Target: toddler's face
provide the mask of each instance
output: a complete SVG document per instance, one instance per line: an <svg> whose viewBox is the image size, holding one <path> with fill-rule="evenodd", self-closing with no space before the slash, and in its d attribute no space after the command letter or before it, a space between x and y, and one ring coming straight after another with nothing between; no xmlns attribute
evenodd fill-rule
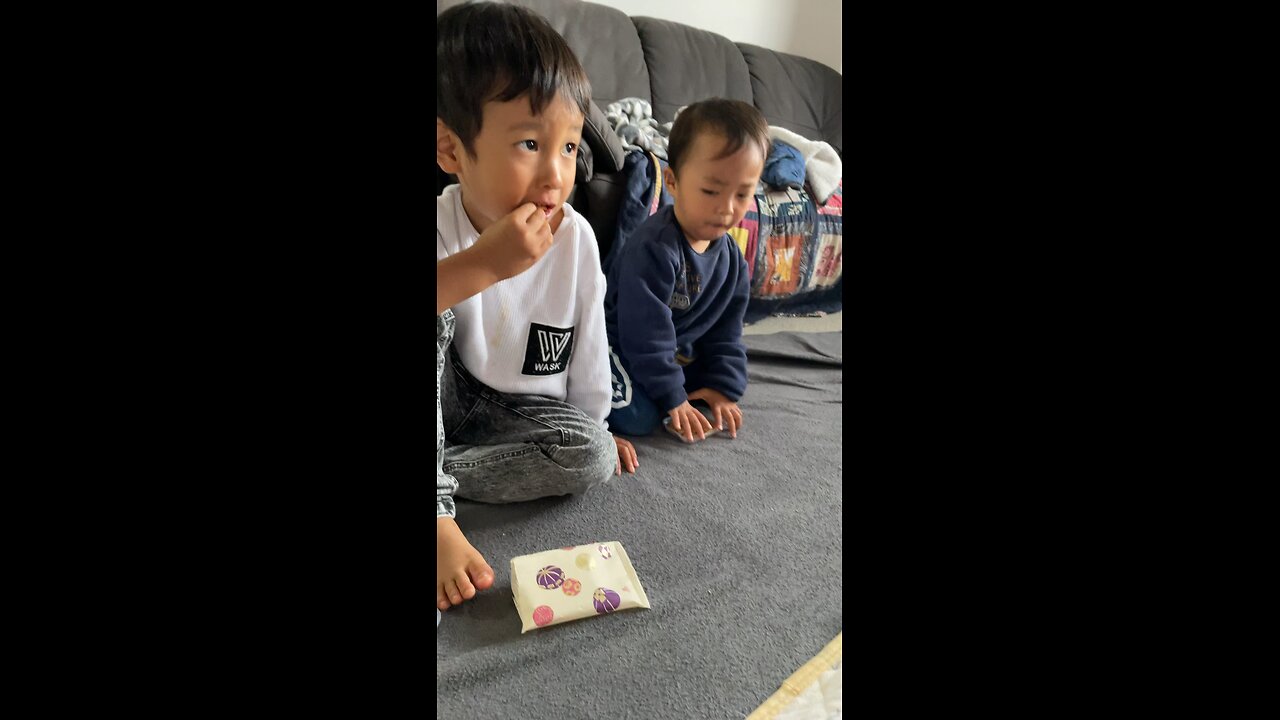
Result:
<svg viewBox="0 0 1280 720"><path fill-rule="evenodd" d="M526 202L533 202L548 217L553 229L558 228L563 204L572 188L576 173L576 161L584 119L578 108L558 95L537 117L531 113L527 94L510 101L486 103L480 132L474 140L474 158L460 150L458 177L462 187L464 208L479 233Z"/></svg>
<svg viewBox="0 0 1280 720"><path fill-rule="evenodd" d="M690 242L716 240L741 221L750 206L765 160L759 147L747 141L734 153L723 158L713 159L725 149L726 139L717 133L703 132L696 137L677 175L668 168L665 174L668 189L674 197L674 210L681 227Z"/></svg>

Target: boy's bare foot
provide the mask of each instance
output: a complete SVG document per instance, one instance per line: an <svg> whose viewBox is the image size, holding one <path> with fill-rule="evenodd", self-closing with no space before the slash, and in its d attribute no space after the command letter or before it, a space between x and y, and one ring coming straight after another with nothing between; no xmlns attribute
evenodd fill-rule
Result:
<svg viewBox="0 0 1280 720"><path fill-rule="evenodd" d="M483 557L467 540L454 520L447 517L437 517L437 606L441 611L475 596L477 590L487 590L493 583L494 573Z"/></svg>

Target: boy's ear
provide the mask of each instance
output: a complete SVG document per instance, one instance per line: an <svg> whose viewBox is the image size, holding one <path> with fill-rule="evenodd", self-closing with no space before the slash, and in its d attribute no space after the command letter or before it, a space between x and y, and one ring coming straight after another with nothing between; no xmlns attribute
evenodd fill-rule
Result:
<svg viewBox="0 0 1280 720"><path fill-rule="evenodd" d="M465 151L459 138L441 119L437 117L437 161L442 170L447 173L456 175L460 168L460 155Z"/></svg>
<svg viewBox="0 0 1280 720"><path fill-rule="evenodd" d="M669 166L665 167L663 172L665 185L669 193L675 196L676 190L676 177L674 171Z"/></svg>

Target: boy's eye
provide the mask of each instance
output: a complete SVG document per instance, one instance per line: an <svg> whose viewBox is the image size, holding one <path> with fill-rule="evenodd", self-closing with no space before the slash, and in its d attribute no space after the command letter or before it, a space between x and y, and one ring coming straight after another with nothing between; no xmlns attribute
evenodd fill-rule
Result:
<svg viewBox="0 0 1280 720"><path fill-rule="evenodd" d="M737 195L738 199L743 200L747 199L748 196L745 194L741 194L741 193Z"/></svg>
<svg viewBox="0 0 1280 720"><path fill-rule="evenodd" d="M578 145L574 143L567 143L565 146L565 155L572 155L577 151Z"/></svg>
<svg viewBox="0 0 1280 720"><path fill-rule="evenodd" d="M707 189L703 189L702 192L707 195L711 196L715 196L717 194L715 191Z"/></svg>
<svg viewBox="0 0 1280 720"><path fill-rule="evenodd" d="M530 151L537 151L537 141L530 139L528 140L523 140L516 144L521 147Z"/></svg>

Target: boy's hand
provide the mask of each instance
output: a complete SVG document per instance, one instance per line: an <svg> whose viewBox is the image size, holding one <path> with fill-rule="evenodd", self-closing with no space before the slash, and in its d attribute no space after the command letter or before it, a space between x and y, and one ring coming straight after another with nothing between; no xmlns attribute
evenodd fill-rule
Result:
<svg viewBox="0 0 1280 720"><path fill-rule="evenodd" d="M638 458L633 444L622 438L615 435L613 436L618 452L618 463L616 471L617 476L621 474L624 468L633 475L638 467Z"/></svg>
<svg viewBox="0 0 1280 720"><path fill-rule="evenodd" d="M712 425L701 412L696 409L687 400L667 413L672 419L672 427L682 435L686 442L693 442L694 436L701 440L705 440L705 433L712 429ZM690 399L696 399L691 394Z"/></svg>
<svg viewBox="0 0 1280 720"><path fill-rule="evenodd" d="M545 254L552 244L553 234L546 217L534 203L526 203L492 225L482 233L471 249L482 258L482 262L494 272L499 281L515 276L530 268Z"/></svg>
<svg viewBox="0 0 1280 720"><path fill-rule="evenodd" d="M722 430L728 429L731 438L736 438L736 431L743 426L741 410L737 404L718 391L710 388L702 388L688 395L690 401L698 399L702 399L710 405L716 419L717 429Z"/></svg>

